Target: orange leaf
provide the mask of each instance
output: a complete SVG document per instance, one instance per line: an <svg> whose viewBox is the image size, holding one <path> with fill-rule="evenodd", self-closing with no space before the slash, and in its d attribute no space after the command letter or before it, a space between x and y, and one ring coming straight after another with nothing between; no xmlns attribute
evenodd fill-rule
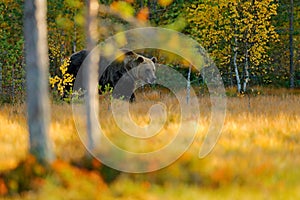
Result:
<svg viewBox="0 0 300 200"><path fill-rule="evenodd" d="M0 195L6 195L8 192L7 186L6 185L4 181L5 180L0 179Z"/></svg>
<svg viewBox="0 0 300 200"><path fill-rule="evenodd" d="M142 8L137 15L137 19L141 21L147 21L149 16L149 10L146 6L145 8Z"/></svg>

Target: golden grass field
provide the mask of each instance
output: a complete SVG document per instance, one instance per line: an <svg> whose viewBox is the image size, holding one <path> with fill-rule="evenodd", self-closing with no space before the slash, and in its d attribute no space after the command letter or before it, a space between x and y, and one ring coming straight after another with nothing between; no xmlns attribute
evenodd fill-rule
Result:
<svg viewBox="0 0 300 200"><path fill-rule="evenodd" d="M207 95L198 96L201 114L197 136L190 149L178 160L170 166L155 172L144 174L134 174L122 173L112 184L106 184L99 178L79 172L75 168L66 178L68 186L56 184L55 178L50 175L38 190L8 197L0 197L0 199L14 200L19 199L147 199L151 200L160 199L278 199L300 199L300 92L282 89L261 89L261 94L250 98L250 109L248 97L228 97L225 123L219 141L211 153L202 160L197 157L199 148L202 143L210 121L210 101ZM16 167L28 154L28 134L26 122L25 105L12 106L6 105L0 108L0 175ZM66 161L75 161L79 162L85 153L84 147L78 138L73 120L71 106L67 104L51 104L51 115L50 136L53 142L54 150L58 159ZM117 137L113 134L118 131L109 112L108 102L103 100L100 104L102 109L100 115L103 128L119 146L129 141L128 146L134 145L144 151L158 148L172 136L172 132L176 130L179 116L171 113L167 121L167 126L161 131L159 140L150 143L144 142L135 143L126 139ZM158 100L165 102L168 110L173 111L177 109L177 101L173 96L155 91L150 91L146 94L138 93L136 102L131 105L131 116L139 125L147 124L149 120L147 113L149 107ZM66 164L65 168L71 167Z"/></svg>

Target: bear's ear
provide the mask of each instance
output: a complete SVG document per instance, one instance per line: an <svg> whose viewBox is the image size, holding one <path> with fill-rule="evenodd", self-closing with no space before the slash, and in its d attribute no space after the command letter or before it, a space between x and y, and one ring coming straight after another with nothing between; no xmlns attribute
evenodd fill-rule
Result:
<svg viewBox="0 0 300 200"><path fill-rule="evenodd" d="M136 54L132 51L128 49L124 48L121 49L121 50L124 54L128 56L132 56Z"/></svg>
<svg viewBox="0 0 300 200"><path fill-rule="evenodd" d="M144 58L142 56L138 56L136 60L137 64L143 63L144 62Z"/></svg>
<svg viewBox="0 0 300 200"><path fill-rule="evenodd" d="M151 60L154 64L155 63L157 62L157 58L156 57L152 57Z"/></svg>

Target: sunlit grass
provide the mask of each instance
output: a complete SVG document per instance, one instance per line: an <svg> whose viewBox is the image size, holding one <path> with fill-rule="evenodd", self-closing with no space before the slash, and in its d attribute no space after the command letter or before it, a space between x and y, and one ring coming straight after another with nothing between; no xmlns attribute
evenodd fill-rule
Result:
<svg viewBox="0 0 300 200"><path fill-rule="evenodd" d="M95 195L102 199L254 199L295 199L300 198L300 144L300 95L296 92L281 90L263 90L260 95L248 97L228 97L227 102L227 113L221 137L212 152L205 159L199 159L197 156L210 122L210 104L209 97L205 95L199 97L199 101L201 116L198 122L199 127L196 139L190 149L178 160L172 165L159 171L143 175L123 174L114 182L110 185L103 196L91 192L91 196ZM149 107L160 100L166 104L166 110L170 112L167 121L160 133L153 139L149 141L141 141L126 136L115 124L108 101L103 100L100 104L101 112L100 119L104 132L117 144L135 151L145 152L159 148L172 139L178 127L179 119L179 113L174 111L178 109L178 100L164 92L150 91L137 94L137 102L130 105L131 117L139 125L144 126L150 122L148 113ZM0 171L12 169L28 154L28 134L24 106L5 106L0 108ZM66 104L61 105L52 105L50 134L57 157L67 161L78 160L84 156L85 152L84 147L80 141L73 121L71 105ZM38 194L30 193L19 199L47 199L47 193L51 191L58 191L58 196L66 194L73 198L80 189L80 182L67 190L55 185L53 178L49 178ZM86 186L83 193L96 189L85 182ZM55 196L56 200L64 198ZM81 178L74 178L77 182Z"/></svg>
<svg viewBox="0 0 300 200"><path fill-rule="evenodd" d="M19 160L24 159L28 148L28 141L26 121L25 116L24 107L19 107L5 106L0 108L0 166L0 171L3 170L12 168L17 165Z"/></svg>

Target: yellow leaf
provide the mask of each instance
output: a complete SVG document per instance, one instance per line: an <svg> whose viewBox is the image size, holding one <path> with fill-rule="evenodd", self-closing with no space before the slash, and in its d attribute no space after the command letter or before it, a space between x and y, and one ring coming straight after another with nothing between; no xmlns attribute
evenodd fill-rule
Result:
<svg viewBox="0 0 300 200"><path fill-rule="evenodd" d="M173 1L174 0L158 0L158 3L162 6L166 6L170 5Z"/></svg>
<svg viewBox="0 0 300 200"><path fill-rule="evenodd" d="M129 3L122 1L115 1L110 5L110 9L115 12L119 14L120 14L120 16L124 18L128 18L132 17L134 13L134 9Z"/></svg>

